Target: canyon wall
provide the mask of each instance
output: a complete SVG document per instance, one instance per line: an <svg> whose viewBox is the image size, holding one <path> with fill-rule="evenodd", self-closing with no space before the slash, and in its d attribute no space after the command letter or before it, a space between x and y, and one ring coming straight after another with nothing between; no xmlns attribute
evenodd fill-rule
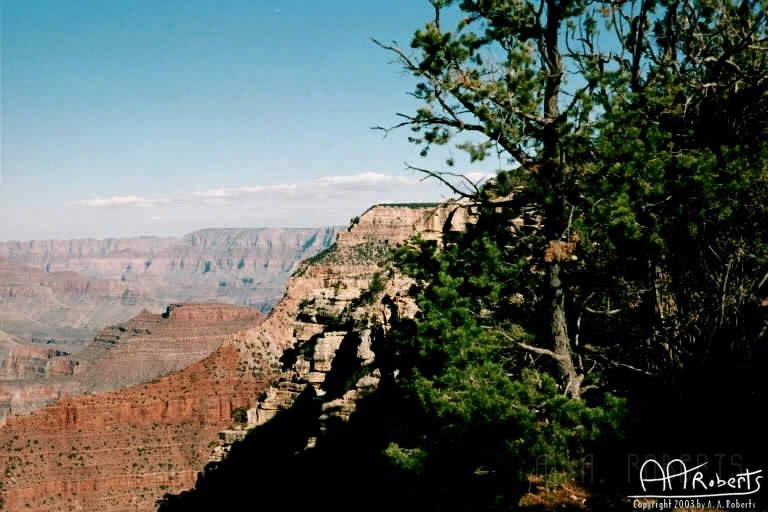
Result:
<svg viewBox="0 0 768 512"><path fill-rule="evenodd" d="M56 402L31 414L8 417L0 431L0 464L4 503L7 510L61 511L66 510L150 510L159 492L195 481L196 468L206 461L217 432L230 425L232 409L249 406L262 388L269 369L256 366L248 375L238 369L241 355L235 345L224 342L236 332L258 325L263 317L252 308L206 304L202 305L173 305L162 315L143 312L129 322L103 330L81 355L58 357L72 373L31 382L6 381L0 388L0 409L14 413L47 400ZM255 352L251 357L268 361Z"/></svg>
<svg viewBox="0 0 768 512"><path fill-rule="evenodd" d="M284 297L261 325L230 335L214 353L183 370L146 384L117 391L69 398L25 416L11 417L0 431L0 464L5 476L2 498L9 510L129 512L156 510L156 502L166 494L178 493L193 486L198 473L213 458L220 456L225 441L239 436L226 434L239 431L231 416L233 408L246 408L252 424L265 422L279 409L289 408L297 390L323 381L342 335L334 332L333 318L363 294L390 248L410 238L419 229L424 237L439 237L454 215L444 209L409 208L380 206L367 211L350 231L341 232L335 245L300 266L289 280ZM312 358L290 363L285 356L309 340L316 344ZM169 319L195 316L170 309ZM290 373L298 363L302 375ZM360 357L370 356L362 347Z"/></svg>
<svg viewBox="0 0 768 512"><path fill-rule="evenodd" d="M255 228L251 229L205 229L191 233L179 239L147 237L124 239L95 239L0 242L0 257L47 272L72 271L85 277L126 283L162 304L177 302L221 302L255 307L264 311L270 308L281 296L286 280L299 262L328 247L335 239L338 228L281 229Z"/></svg>
<svg viewBox="0 0 768 512"><path fill-rule="evenodd" d="M67 345L93 336L98 328L108 324L126 320L136 314L144 307L159 308L159 304L130 283L107 279L87 278L70 271L48 272L0 257L0 328L20 340Z"/></svg>
<svg viewBox="0 0 768 512"><path fill-rule="evenodd" d="M240 355L234 345L225 345L205 360L156 382L114 392L66 398L53 405L27 416L11 417L0 431L0 463L3 469L3 500L7 511L123 511L152 510L156 499L164 492L188 487L193 483L197 471L206 461L217 432L230 425L231 411L236 407L248 406L264 387L263 380L252 375L239 375L236 371Z"/></svg>
<svg viewBox="0 0 768 512"><path fill-rule="evenodd" d="M289 283L289 292L261 327L246 332L239 342L247 344L265 343L283 350L272 355L282 368L254 406L248 409L246 425L220 433L221 445L214 448L210 461L192 489L179 493L167 493L159 503L160 511L235 510L250 506L252 482L261 482L275 496L290 496L290 504L297 509L330 506L358 493L365 495L366 474L329 481L325 475L334 470L313 465L311 453L320 447L327 448L327 438L346 435L336 427L348 424L360 401L373 395L382 379L375 353L393 315L413 316L418 308L409 293L413 280L397 272L388 261L389 251L418 234L424 239L439 241L447 231L462 231L472 219L464 204L449 204L436 207L405 207L377 206L364 213L347 233L341 233L335 245L298 270ZM343 495L328 493L328 489L337 486ZM346 471L355 474L355 466L346 466ZM345 465L344 456L340 455L339 463Z"/></svg>
<svg viewBox="0 0 768 512"><path fill-rule="evenodd" d="M335 239L338 228L265 229L203 229L179 239L146 237L126 239L95 239L0 242L0 329L26 341L69 345L91 339L99 328L130 319L144 309L160 313L167 304L213 302L249 306L265 313L279 300L287 280L300 261L326 249Z"/></svg>
<svg viewBox="0 0 768 512"><path fill-rule="evenodd" d="M164 314L154 314L145 310L127 322L105 328L82 350L73 355L41 345L11 344L0 365L0 384L7 399L0 409L0 425L9 416L30 412L65 396L115 390L144 383L184 368L208 356L221 345L227 335L256 325L264 319L259 312L251 308L217 304L176 304L168 307Z"/></svg>
<svg viewBox="0 0 768 512"><path fill-rule="evenodd" d="M120 324L140 314L161 313L167 304L182 302L222 303L249 306L253 312L268 310L279 297L290 274L302 258L310 257L329 246L336 236L337 228L310 229L208 229L195 232L181 239L147 237L130 239L0 242L0 374L5 400L0 407L0 422L10 414L31 411L64 395L85 391L103 391L141 382L183 367L209 354L219 343L196 345L199 336L169 330L170 339L184 337L187 352L180 353L171 347L164 354L158 332L152 337L154 345L146 346L132 333L119 332ZM177 308L172 311L169 326L182 321L185 315L200 315L189 319L204 323L213 314L198 308ZM105 338L128 340L108 357L102 359L105 347L115 348ZM101 359L99 364L87 373L82 362ZM74 373L81 375L76 385L66 377ZM130 349L133 361L123 360ZM228 322L224 317L217 317L216 323ZM220 307L219 314L229 315ZM95 342L89 343L98 332Z"/></svg>

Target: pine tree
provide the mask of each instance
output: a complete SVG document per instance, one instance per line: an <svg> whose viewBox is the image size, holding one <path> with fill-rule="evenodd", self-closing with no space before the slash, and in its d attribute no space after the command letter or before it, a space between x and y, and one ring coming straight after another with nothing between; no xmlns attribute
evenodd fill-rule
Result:
<svg viewBox="0 0 768 512"><path fill-rule="evenodd" d="M538 332L537 344L519 344L525 349L551 358L565 395L579 399L586 370L575 345L583 314L593 317L595 336L616 335L617 320L650 320L652 334L644 333L656 354L641 370L680 365L702 322L683 300L686 292L707 295L705 280L688 266L694 257L678 258L673 255L679 243L696 239L715 207L723 206L741 191L751 190L749 207L734 215L719 215L731 227L745 215L753 226L759 224L765 179L765 115L768 63L766 52L766 2L715 0L691 3L678 1L600 2L541 0L431 0L435 16L413 35L410 52L394 44L378 44L396 55L406 70L420 80L412 94L424 103L414 114L400 113L401 122L385 130L409 126L424 155L436 146L454 143L475 162L496 154L508 163L493 184L469 194L477 202L509 210L508 220L531 210L541 217L532 260L546 275L538 312L547 327ZM730 290L725 273L714 280L741 305L754 300L763 280L741 281L737 290ZM722 249L731 251L744 231L709 230L708 239L730 237ZM623 283L617 290L583 280L595 271L607 272L608 282ZM419 169L460 192L451 182L452 173L431 169ZM629 365L593 345L590 356L615 364ZM760 269L761 256L749 259L749 269ZM738 316L730 297L719 301ZM611 307L612 296L626 307ZM653 304L651 315L638 313ZM453 28L445 20L459 18ZM727 126L727 137L716 136Z"/></svg>

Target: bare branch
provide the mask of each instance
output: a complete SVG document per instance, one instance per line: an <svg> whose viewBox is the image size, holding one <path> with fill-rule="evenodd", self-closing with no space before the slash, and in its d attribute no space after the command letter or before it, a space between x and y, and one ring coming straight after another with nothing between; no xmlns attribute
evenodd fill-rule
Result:
<svg viewBox="0 0 768 512"><path fill-rule="evenodd" d="M757 287L758 291L768 280L768 273L766 273L760 281Z"/></svg>
<svg viewBox="0 0 768 512"><path fill-rule="evenodd" d="M407 70L416 73L421 74L418 68L409 56L408 57L401 48L395 44L390 45L384 44L372 37L372 42L383 49L390 51L394 53L401 59L401 63L405 65Z"/></svg>
<svg viewBox="0 0 768 512"><path fill-rule="evenodd" d="M550 350L537 347L527 344L523 342L517 342L518 346L524 349L537 354L544 355L551 357L557 360L561 360L565 359L565 357L557 354Z"/></svg>
<svg viewBox="0 0 768 512"><path fill-rule="evenodd" d="M585 345L584 349L612 366L617 367L624 368L636 372L641 373L645 375L654 376L654 374L646 370L641 369L634 366L616 361L605 355L603 351L598 348L591 345Z"/></svg>
<svg viewBox="0 0 768 512"><path fill-rule="evenodd" d="M550 350L530 345L526 343L517 340L513 338L506 333L500 330L495 331L500 334L508 340L514 342L520 347L528 351L541 355L545 355L557 360L561 360L565 359L565 356L556 354L556 353Z"/></svg>
<svg viewBox="0 0 768 512"><path fill-rule="evenodd" d="M619 309L612 309L600 310L596 310L586 305L584 309L588 312L593 314L597 314L607 316L611 316L619 313L623 310Z"/></svg>
<svg viewBox="0 0 768 512"><path fill-rule="evenodd" d="M432 178L437 180L446 186L453 192L461 197L469 199L479 194L479 189L473 181L464 175L446 171L440 172L433 171L426 169L413 166L406 162L405 164L408 169L426 174L425 179ZM461 179L471 187L475 191L471 193L461 190L448 180L445 176L449 176Z"/></svg>
<svg viewBox="0 0 768 512"><path fill-rule="evenodd" d="M447 104L441 94L445 85L442 80L435 76L424 73L408 55L396 44L391 45L383 44L375 38L371 40L381 48L396 54L407 70L417 76L423 76L430 82L436 94L436 99L440 105L453 120L453 124L449 125L462 130L474 131L483 134L490 139L497 142L503 148L522 166L528 170L534 170L538 167L521 147L504 137L503 129L486 116L482 115L477 106L462 93L459 87L451 87L449 93L471 114L483 124L471 123L466 123L459 118L454 109ZM406 123L398 126L405 126L419 123ZM461 71L460 66L454 63L457 70ZM448 124L444 120L442 124ZM395 129L397 125L389 129Z"/></svg>

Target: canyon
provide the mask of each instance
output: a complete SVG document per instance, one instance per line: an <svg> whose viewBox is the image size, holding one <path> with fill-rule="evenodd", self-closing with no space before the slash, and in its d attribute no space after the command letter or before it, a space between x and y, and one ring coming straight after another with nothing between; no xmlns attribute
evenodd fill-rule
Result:
<svg viewBox="0 0 768 512"><path fill-rule="evenodd" d="M248 307L214 304L177 304L169 306L163 314L154 314L145 310L127 322L105 328L86 347L74 354L42 346L18 344L11 346L0 365L0 424L11 416L30 412L66 396L115 390L148 382L167 374L181 370L209 355L221 345L227 335L258 324L264 318L259 312Z"/></svg>
<svg viewBox="0 0 768 512"><path fill-rule="evenodd" d="M2 500L8 510L53 511L95 511L118 512L155 510L157 501L193 487L207 463L225 457L232 440L244 437L246 428L268 425L278 411L289 410L300 395L310 388L325 396L322 408L325 420L347 416L354 407L355 397L375 388L377 377L374 371L352 382L351 390L330 378L336 354L350 350L363 367L372 362L370 317L386 315L390 308L376 304L367 309L356 308L355 333L338 324L338 319L349 315L350 308L367 302L367 288L382 268L379 263L392 248L419 233L425 238L439 238L445 229L461 229L466 221L465 208L377 206L362 214L348 231L339 232L336 244L296 267L281 300L262 323L226 336L222 344L203 360L147 383L105 393L96 388L84 395L68 397L30 414L10 417L0 431L0 466L3 472ZM248 409L246 426L235 421L233 410ZM397 298L398 307L411 310L413 306ZM397 287L407 289L407 282L399 279ZM119 363L103 367L112 373ZM316 441L311 437L304 440L309 447ZM199 315L190 308L187 319Z"/></svg>
<svg viewBox="0 0 768 512"><path fill-rule="evenodd" d="M0 242L0 386L2 399L0 422L12 414L28 412L68 394L110 390L148 381L167 372L179 370L211 353L221 342L209 330L231 332L238 326L228 320L233 311L220 307L208 312L201 304L194 308L165 307L179 303L247 305L248 312L236 314L254 318L271 307L282 292L286 280L299 261L327 248L336 236L337 228L311 229L204 229L179 239L146 237L129 239L28 241ZM210 319L217 319L219 326L210 326ZM171 317L160 321L163 311ZM198 339L208 340L199 346Z"/></svg>
<svg viewBox="0 0 768 512"><path fill-rule="evenodd" d="M62 271L48 272L0 257L0 329L18 341L22 340L49 345L60 345L64 350L91 338L99 328L130 318L146 307L157 309L159 304L133 286L118 280L109 279L87 278L73 271ZM0 357L4 353L5 349L0 349Z"/></svg>
<svg viewBox="0 0 768 512"><path fill-rule="evenodd" d="M423 240L440 244L446 233L462 231L475 219L466 203L454 202L441 205L376 206L362 214L347 233L340 233L336 244L300 269L292 279L288 294L262 326L248 332L247 342L279 342L281 371L274 375L268 388L247 411L246 432L231 429L222 433L223 445L215 448L210 461L198 477L194 488L178 493L168 493L159 501L159 512L241 509L252 504L251 482L259 482L274 496L289 497L291 509L332 508L355 511L363 506L375 510L399 510L401 506L379 508L382 504L364 501L375 476L362 469L367 447L386 425L386 418L400 413L380 403L372 417L369 399L375 399L380 383L393 378L386 366L386 350L380 355L392 318L413 317L419 310L409 291L415 282L392 266L391 252L417 235ZM265 328L279 325L279 331ZM336 487L340 492L327 492Z"/></svg>
<svg viewBox="0 0 768 512"><path fill-rule="evenodd" d="M312 256L332 244L339 228L287 229L260 228L246 229L203 229L179 238L142 237L138 238L16 241L0 242L0 331L34 342L68 344L90 340L100 328L130 319L144 309L159 313L170 303L197 303L212 302L248 306L266 313L282 295L287 279L301 260Z"/></svg>

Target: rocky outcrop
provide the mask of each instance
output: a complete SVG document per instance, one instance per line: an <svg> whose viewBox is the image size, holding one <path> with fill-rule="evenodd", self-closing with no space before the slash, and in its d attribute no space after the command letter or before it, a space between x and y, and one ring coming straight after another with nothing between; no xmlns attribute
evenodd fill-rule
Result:
<svg viewBox="0 0 768 512"><path fill-rule="evenodd" d="M282 317L280 331L271 334L281 340L283 370L255 407L248 410L248 428L264 425L282 411L289 410L308 387L321 403L320 436L331 421L348 421L359 400L371 394L378 386L381 376L375 367L374 336L385 336L391 316L412 317L417 311L417 306L408 293L414 281L391 268L382 266L381 258L395 246L408 240L418 233L422 238L438 240L448 231L463 231L472 218L466 205L458 203L420 208L381 205L371 208L358 219L348 232L340 233L335 245L299 270L289 283L289 293L278 307ZM229 446L215 448L210 461L220 460L229 450ZM266 337L264 331L253 331L249 334L256 339ZM307 448L313 448L317 437L308 437ZM375 288L370 285L374 280L379 282Z"/></svg>
<svg viewBox="0 0 768 512"><path fill-rule="evenodd" d="M296 341L290 352L284 353L284 360L292 361L280 374L275 384L269 388L256 407L248 411L248 427L255 427L265 424L279 412L290 408L307 387L312 387L314 394L321 402L320 433L324 432L329 421L339 420L346 423L355 410L357 402L377 389L381 375L375 366L374 337L386 335L391 316L412 317L418 308L408 293L414 281L390 268L382 279L381 288L371 295L367 287L360 288L352 299L348 290L341 296L324 289L313 290L310 294L311 299L302 302L297 312L294 334ZM307 447L315 446L316 437L307 440ZM336 355L343 350L343 361ZM326 312L321 316L317 316L318 309ZM337 330L343 325L346 330Z"/></svg>
<svg viewBox="0 0 768 512"><path fill-rule="evenodd" d="M187 327L191 325L198 327L243 321L249 322L261 318L261 314L253 309L219 304L170 304L161 317L168 320L168 325L172 327Z"/></svg>
<svg viewBox="0 0 768 512"><path fill-rule="evenodd" d="M230 336L213 354L183 370L151 383L114 392L68 398L30 415L11 418L0 432L0 463L4 464L6 477L3 498L11 510L50 511L154 511L155 501L167 493L175 494L194 485L196 473L213 457L221 460L243 435L230 419L233 408L247 408L249 427L266 423L277 411L290 409L300 393L310 390L322 402L320 422L344 421L354 411L358 399L376 389L379 377L373 368L375 330L371 320L393 314L392 306L382 304L379 295L387 293L403 312L414 309L399 289L407 289L407 278L388 274L382 277L386 285L373 297L366 291L380 268L377 261L393 246L412 237L418 224L432 214L448 220L451 214L433 209L379 206L367 211L350 231L340 233L336 245L300 266L289 280L285 295L262 324ZM348 385L343 367L350 362L352 367L369 368ZM169 324L191 314L171 307L167 315ZM117 333L107 333L102 342L120 344ZM436 223L433 235L438 237L441 229ZM315 441L311 436L305 440L308 447Z"/></svg>
<svg viewBox="0 0 768 512"><path fill-rule="evenodd" d="M464 231L468 222L472 222L472 217L469 206L460 202L448 202L441 204L419 206L379 205L372 207L355 220L355 224L347 233L343 233L339 236L349 245L364 244L373 240L378 240L397 243L406 240L417 233L424 239L440 239L445 231Z"/></svg>

